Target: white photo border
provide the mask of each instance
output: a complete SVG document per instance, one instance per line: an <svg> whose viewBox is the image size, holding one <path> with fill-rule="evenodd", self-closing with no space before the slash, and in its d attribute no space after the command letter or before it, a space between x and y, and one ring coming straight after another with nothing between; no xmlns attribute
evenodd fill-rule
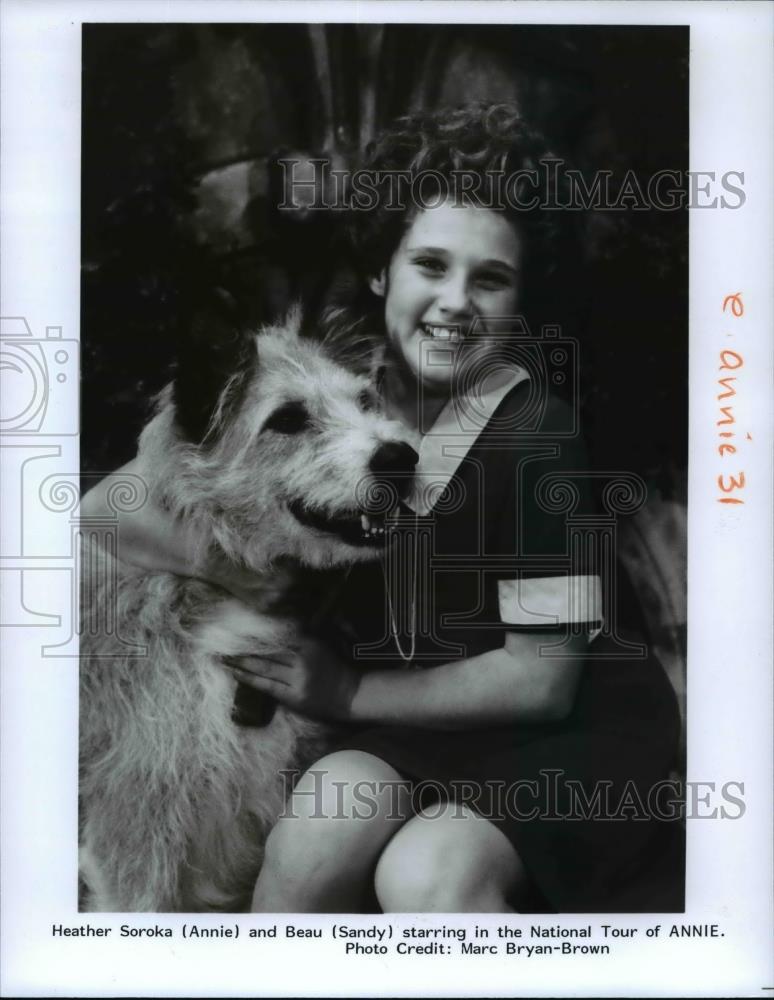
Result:
<svg viewBox="0 0 774 1000"><path fill-rule="evenodd" d="M2 993L23 996L467 995L472 996L767 996L772 992L772 638L772 210L772 5L765 3L440 3L299 3L114 0L99 2L4 0L2 21L2 316L23 318L47 359L62 351L64 381L50 387L49 422L36 435L4 435L0 441L3 482L1 579L3 604L23 617L0 631L2 646ZM580 926L607 923L643 931L618 945L614 956L551 957L529 962L501 957L348 957L330 940L296 942L282 938L283 919L250 917L250 926L281 925L277 941L148 939L52 937L52 924L86 924L76 907L77 775L77 660L67 657L76 565L69 522L25 494L24 475L36 462L78 485L77 342L79 326L81 24L87 21L332 21L560 24L686 24L690 26L690 169L745 172L746 203L737 211L692 210L690 217L690 363L688 781L743 781L746 812L738 821L689 820L685 915L519 917L520 922ZM744 381L737 400L737 422L752 438L739 456L746 478L744 507L718 505L717 476L728 471L717 458L717 384L720 352L731 344L744 358ZM100 914L87 917L94 927L183 926L185 916L125 917ZM472 917L347 917L348 925L431 923L472 926ZM724 937L665 940L665 925L718 923ZM722 309L724 298L741 293L745 315L736 319ZM294 917L296 926L332 926L340 917ZM207 916L200 923L235 926L241 918ZM478 915L474 923L493 928L504 918ZM656 922L662 926L658 941L644 935ZM65 657L40 653L59 642Z"/></svg>

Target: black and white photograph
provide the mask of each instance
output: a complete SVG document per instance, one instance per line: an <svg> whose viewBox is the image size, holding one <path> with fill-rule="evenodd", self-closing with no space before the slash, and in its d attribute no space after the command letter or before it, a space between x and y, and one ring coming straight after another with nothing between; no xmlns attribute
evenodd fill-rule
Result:
<svg viewBox="0 0 774 1000"><path fill-rule="evenodd" d="M66 673L67 769L51 827L62 890L45 932L58 950L158 950L144 972L126 966L110 988L145 995L157 967L159 995L184 995L171 946L240 955L219 985L225 995L307 992L316 962L330 990L332 969L382 969L382 982L351 981L359 995L404 994L412 976L464 992L546 991L548 962L605 996L634 969L648 969L641 987L690 995L688 965L718 947L758 956L759 937L719 942L764 919L765 899L737 903L772 867L758 828L744 825L771 800L764 771L744 771L743 732L763 732L764 693L742 679L745 661L761 678L761 644L748 657L740 631L762 636L768 616L752 603L734 628L722 613L744 573L733 538L771 502L759 381L772 360L763 331L766 277L734 267L711 226L765 213L755 164L732 150L705 162L696 101L708 66L690 17L581 17L556 18L544 3L480 18L473 4L446 5L447 19L351 6L227 18L221 8L167 4L101 20L91 5L71 27L67 66L79 98L60 98L77 145L61 164L80 202L66 205L68 307L42 321L19 301L3 303L3 465L21 482L18 542L4 497L4 624L35 635L40 723L56 711L42 684L45 670ZM78 980L86 996L106 986L101 959ZM51 525L29 539L33 502ZM279 964L291 962L301 977L278 987ZM723 887L711 897L704 873L718 867ZM244 978L251 953L268 978ZM66 421L56 408L80 384ZM757 879L735 859L761 858Z"/></svg>
<svg viewBox="0 0 774 1000"><path fill-rule="evenodd" d="M681 736L685 686L688 31L679 28L296 25L85 25L83 37L82 472L122 467L148 498L120 516L112 554L96 534L84 568L80 725L83 906L105 911L412 912L634 912L683 909ZM89 492L81 516L105 519L120 471Z"/></svg>

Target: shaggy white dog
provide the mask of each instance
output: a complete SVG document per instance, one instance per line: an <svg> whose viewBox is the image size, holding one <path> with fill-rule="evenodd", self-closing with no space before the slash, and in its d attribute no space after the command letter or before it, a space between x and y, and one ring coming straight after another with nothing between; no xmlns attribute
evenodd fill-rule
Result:
<svg viewBox="0 0 774 1000"><path fill-rule="evenodd" d="M315 571L376 556L384 537L384 517L408 487L417 457L403 427L379 415L370 381L335 362L323 346L301 336L297 311L285 323L246 337L200 336L190 356L182 358L177 381L162 393L157 413L140 437L140 468L155 502L192 526L201 544L201 560L216 554L252 571L257 582L250 606L202 580L155 573L116 561L100 546L92 546L83 558L80 737L81 870L84 909L103 911L163 911L240 910L248 904L269 830L281 810L286 789L280 771L302 767L323 751L327 728L279 706L265 727L241 727L232 720L236 683L220 662L223 655L257 654L286 644L315 600ZM147 656L115 656L114 634L147 649ZM111 632L89 628L91 621L112 622Z"/></svg>

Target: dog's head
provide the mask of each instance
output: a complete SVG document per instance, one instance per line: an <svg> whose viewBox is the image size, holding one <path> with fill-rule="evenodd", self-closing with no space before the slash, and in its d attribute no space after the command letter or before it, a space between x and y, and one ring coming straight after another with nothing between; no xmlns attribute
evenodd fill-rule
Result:
<svg viewBox="0 0 774 1000"><path fill-rule="evenodd" d="M290 557L314 567L365 559L376 554L389 536L389 515L411 488L417 456L412 435L400 424L381 415L375 389L369 380L338 363L320 343L300 333L300 311L292 310L285 322L246 336L226 322L195 331L190 346L181 356L176 380L164 393L159 414L142 435L141 460L161 499L174 513L191 519L205 546L215 543L230 557L256 569L279 557Z"/></svg>

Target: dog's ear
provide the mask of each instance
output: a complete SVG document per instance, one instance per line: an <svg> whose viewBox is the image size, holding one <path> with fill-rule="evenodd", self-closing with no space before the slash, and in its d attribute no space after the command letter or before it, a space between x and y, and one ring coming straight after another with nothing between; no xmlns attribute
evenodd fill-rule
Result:
<svg viewBox="0 0 774 1000"><path fill-rule="evenodd" d="M295 337L299 337L304 331L304 320L303 309L301 303L296 301L289 306L285 316L276 326L277 331L290 338Z"/></svg>
<svg viewBox="0 0 774 1000"><path fill-rule="evenodd" d="M248 381L247 376L258 362L254 336L246 332L233 298L222 289L218 289L199 300L188 329L180 338L177 367L173 388L176 422L180 431L187 440L197 444L217 439L218 429L226 423L229 415L239 404Z"/></svg>

